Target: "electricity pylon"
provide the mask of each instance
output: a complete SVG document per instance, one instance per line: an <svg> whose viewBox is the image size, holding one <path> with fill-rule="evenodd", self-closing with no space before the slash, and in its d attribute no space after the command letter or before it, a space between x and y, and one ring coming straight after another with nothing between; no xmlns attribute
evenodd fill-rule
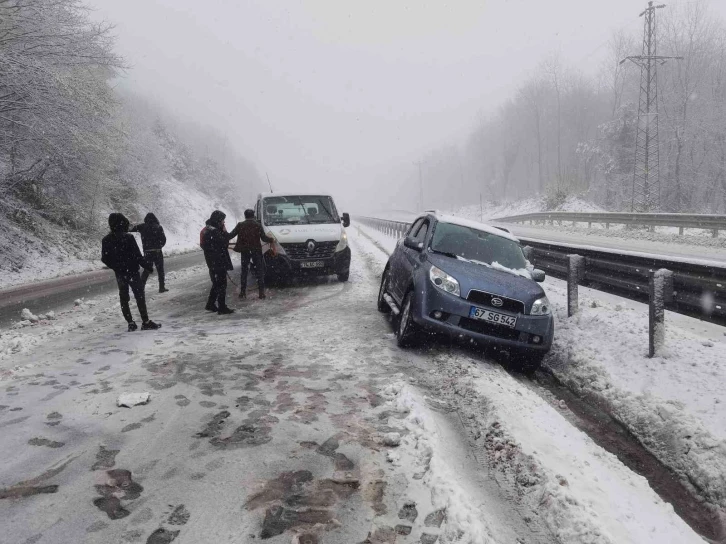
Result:
<svg viewBox="0 0 726 544"><path fill-rule="evenodd" d="M657 66L664 63L669 59L682 59L682 57L664 56L657 55L656 10L664 8L666 5L654 5L653 1L648 1L648 7L638 15L644 18L644 33L641 55L625 57L620 64L630 60L640 67L641 71L637 129L635 147L634 169L631 208L631 212L646 212L656 210L660 207L658 120Z"/></svg>

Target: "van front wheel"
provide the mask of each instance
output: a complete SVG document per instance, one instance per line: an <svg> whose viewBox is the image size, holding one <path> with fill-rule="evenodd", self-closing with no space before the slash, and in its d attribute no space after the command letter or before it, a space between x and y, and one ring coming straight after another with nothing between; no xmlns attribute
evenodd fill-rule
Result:
<svg viewBox="0 0 726 544"><path fill-rule="evenodd" d="M344 272L346 273L337 274L337 277L340 282L347 282L349 279L349 271Z"/></svg>

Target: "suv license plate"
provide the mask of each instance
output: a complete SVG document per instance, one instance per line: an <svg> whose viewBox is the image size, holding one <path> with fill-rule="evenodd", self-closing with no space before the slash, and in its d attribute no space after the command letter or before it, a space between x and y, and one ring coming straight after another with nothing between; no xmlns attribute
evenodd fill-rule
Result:
<svg viewBox="0 0 726 544"><path fill-rule="evenodd" d="M300 263L300 267L303 268L323 268L325 264L324 261L306 261Z"/></svg>
<svg viewBox="0 0 726 544"><path fill-rule="evenodd" d="M503 314L482 308L475 307L471 307L469 317L473 319L481 320L489 323L501 325L513 328L516 326L517 318L509 315Z"/></svg>

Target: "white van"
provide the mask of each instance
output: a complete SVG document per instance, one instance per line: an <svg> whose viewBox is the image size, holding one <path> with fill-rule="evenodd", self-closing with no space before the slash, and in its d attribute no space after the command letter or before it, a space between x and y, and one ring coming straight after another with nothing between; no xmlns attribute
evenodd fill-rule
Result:
<svg viewBox="0 0 726 544"><path fill-rule="evenodd" d="M267 269L267 276L271 279L284 280L294 275L337 275L338 281L348 281L351 256L345 228L350 225L350 219L347 213L339 215L332 197L327 195L307 194L265 193L258 196L255 212L257 220L261 223L266 233L272 233L276 240L274 248L269 245L262 245Z"/></svg>

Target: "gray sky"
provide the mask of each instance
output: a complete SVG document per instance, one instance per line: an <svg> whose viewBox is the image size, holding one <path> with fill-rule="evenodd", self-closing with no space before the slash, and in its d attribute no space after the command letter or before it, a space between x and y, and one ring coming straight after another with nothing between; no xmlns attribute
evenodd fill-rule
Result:
<svg viewBox="0 0 726 544"><path fill-rule="evenodd" d="M636 16L647 2L638 0L587 2L580 0L459 0L454 2L415 0L204 0L88 0L97 10L96 17L117 24L118 50L133 67L125 80L136 90L161 100L178 114L219 127L228 134L229 141L271 176L275 190L317 190L333 192L345 208L375 200L379 188L414 173L413 161L433 147L462 140L482 112L497 106L547 54L559 50L565 62L590 71L599 63L612 29L639 29L643 21ZM712 1L712 9L726 17L726 0Z"/></svg>

